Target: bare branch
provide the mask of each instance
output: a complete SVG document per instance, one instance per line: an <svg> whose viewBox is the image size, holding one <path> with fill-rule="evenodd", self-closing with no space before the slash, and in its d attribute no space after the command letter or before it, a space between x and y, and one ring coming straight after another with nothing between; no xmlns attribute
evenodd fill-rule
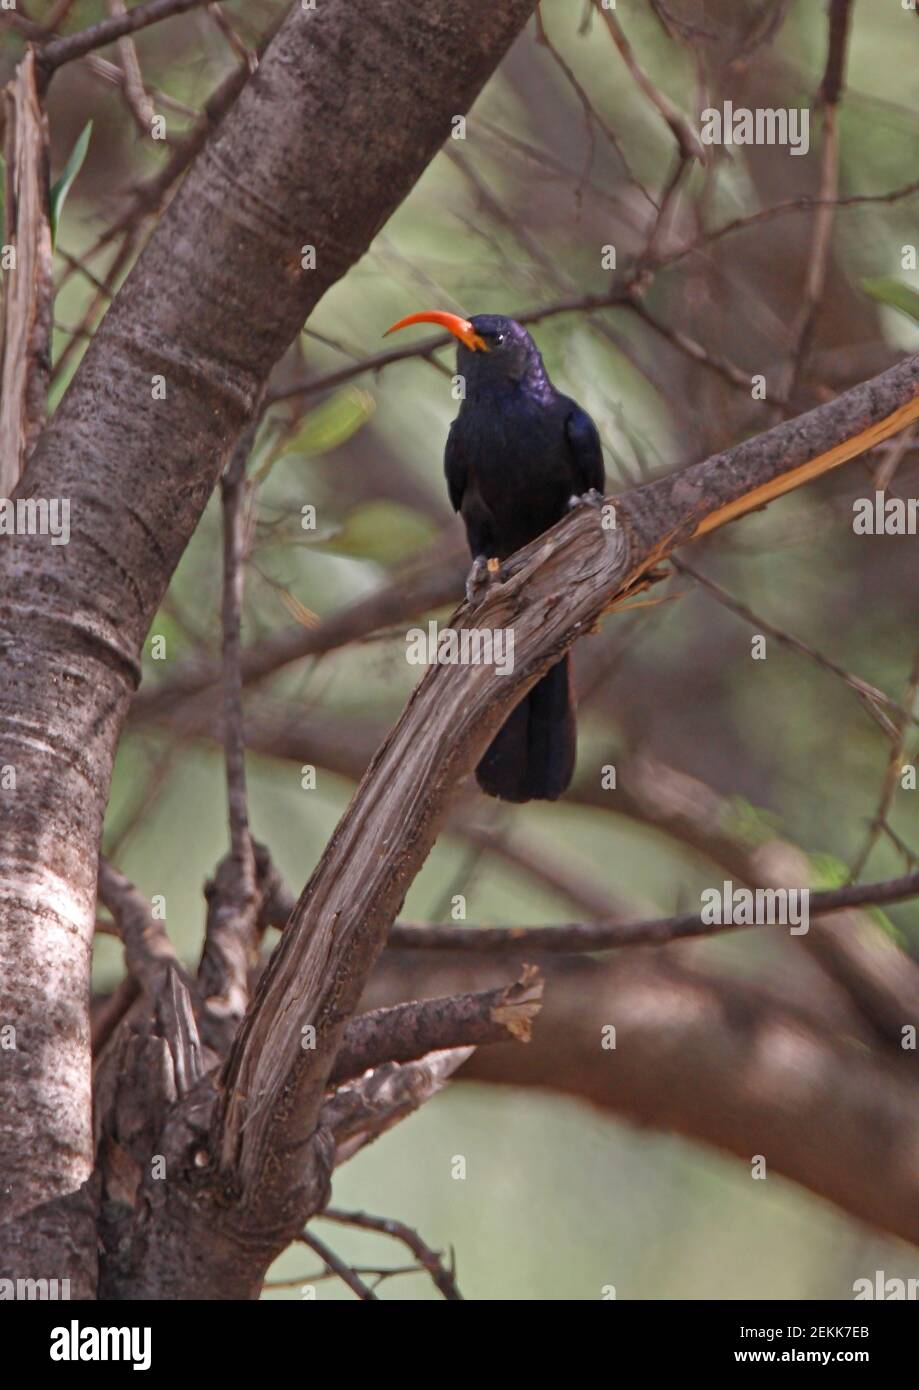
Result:
<svg viewBox="0 0 919 1390"><path fill-rule="evenodd" d="M544 24L541 9L536 10L536 41L546 49L576 95L583 109L588 137L588 151L577 187L579 197L589 176L594 156L594 124L599 127L617 155L629 180L641 193L653 208L654 200L634 174L614 131L596 110L583 86L549 37Z"/></svg>
<svg viewBox="0 0 919 1390"><path fill-rule="evenodd" d="M673 941L744 929L741 925L715 925L705 922L699 911L673 917L632 923L623 922L575 923L556 926L499 928L468 926L435 926L395 924L387 939L392 947L455 950L501 950L517 952L527 949L557 952L590 952L628 947L658 945ZM809 914L813 918L862 906L889 905L919 896L919 871L873 884L853 885L831 890L811 891L809 899Z"/></svg>
<svg viewBox="0 0 919 1390"><path fill-rule="evenodd" d="M638 63L623 30L613 12L602 5L601 0L594 0L595 7L603 20L625 64L639 88L656 108L670 129L677 142L681 156L685 159L705 160L705 153L698 137L692 129L685 115L675 105L651 80Z"/></svg>
<svg viewBox="0 0 919 1390"><path fill-rule="evenodd" d="M823 114L823 142L820 182L820 205L815 216L811 249L802 303L793 334L793 346L788 384L784 398L789 401L793 398L805 366L823 293L829 257L835 203L838 195L839 161L838 105L843 87L852 0L830 0L828 50L825 70L819 96Z"/></svg>
<svg viewBox="0 0 919 1390"><path fill-rule="evenodd" d="M99 866L98 890L100 899L112 915L125 948L127 970L154 1004L164 990L170 970L181 968L163 922L154 917L149 902L116 867L103 858Z"/></svg>
<svg viewBox="0 0 919 1390"><path fill-rule="evenodd" d="M144 85L143 77L136 49L132 39L126 36L118 40L118 53L124 79L123 89L126 102L140 133L145 136L150 136L155 111ZM110 18L121 18L127 14L125 0L106 0Z"/></svg>
<svg viewBox="0 0 919 1390"><path fill-rule="evenodd" d="M298 1238L299 1242L303 1243L319 1255L328 1269L336 1275L363 1301L377 1301L377 1296L344 1261L311 1231L304 1231Z"/></svg>
<svg viewBox="0 0 919 1390"><path fill-rule="evenodd" d="M336 1164L340 1165L402 1120L408 1117L441 1090L456 1070L472 1056L476 1048L467 1046L429 1054L423 1059L402 1064L385 1063L358 1079L341 1086L323 1106L321 1112L321 1126L331 1133L336 1145Z"/></svg>
<svg viewBox="0 0 919 1390"><path fill-rule="evenodd" d="M39 66L47 73L96 49L174 16L182 14L202 4L205 0L146 0L129 11L115 15L68 36L50 40L40 48L38 55Z"/></svg>
<svg viewBox="0 0 919 1390"><path fill-rule="evenodd" d="M393 1218L376 1217L364 1212L348 1211L327 1207L321 1214L320 1219L375 1232L386 1235L403 1243L428 1273L437 1288L448 1301L463 1301L452 1272L446 1268L440 1255L429 1247L415 1230L404 1223Z"/></svg>
<svg viewBox="0 0 919 1390"><path fill-rule="evenodd" d="M248 975L254 962L259 901L255 856L249 824L247 801L240 654L247 524L245 469L258 424L254 420L238 442L221 483L224 528L223 613L223 728L230 838L230 851L210 888L205 944L199 971L199 983L204 999L206 1039L219 1051L226 1051L248 1004Z"/></svg>
<svg viewBox="0 0 919 1390"><path fill-rule="evenodd" d="M748 1175L751 1155L764 1154L770 1173L784 1175L866 1223L919 1242L919 1169L915 1157L919 1121L914 1070L885 1055L882 1061L851 1036L832 1036L822 1009L790 1007L778 989L694 967L662 953L628 952L602 962L582 958L544 957L538 961L548 980L544 1007L528 1048L478 1048L461 1073L464 1080L546 1089L581 1099L607 1113L660 1132L680 1134L737 1156ZM366 1003L379 1005L427 993L481 989L493 984L505 965L486 956L387 952L375 971Z"/></svg>
<svg viewBox="0 0 919 1390"><path fill-rule="evenodd" d="M854 880L860 875L886 823L901 771L909 725L919 692L919 651L917 651L907 683L903 705L904 714L900 718L898 731L892 741L879 800L865 843L852 865L850 877Z"/></svg>
<svg viewBox="0 0 919 1390"><path fill-rule="evenodd" d="M527 967L516 983L494 990L436 999L427 999L360 1015L348 1026L330 1078L336 1084L349 1080L386 1061L404 1062L418 1059L432 1052L455 1047L508 1041L529 1042L533 1021L542 1005L543 983L537 970Z"/></svg>
<svg viewBox="0 0 919 1390"><path fill-rule="evenodd" d="M258 56L247 47L226 15L220 3L207 3L207 12L223 35L234 54L244 62L252 74L258 67Z"/></svg>
<svg viewBox="0 0 919 1390"><path fill-rule="evenodd" d="M466 562L457 547L446 562L440 546L440 563L418 566L412 574L400 574L382 588L323 619L319 626L310 630L299 624L271 635L250 646L240 655L243 683L252 684L292 662L311 656L317 656L369 637L380 629L399 625L421 613L454 602L462 590ZM168 682L137 695L132 708L132 719L156 718L174 709L179 703L221 681L221 665L210 661L190 660L180 666Z"/></svg>
<svg viewBox="0 0 919 1390"><path fill-rule="evenodd" d="M721 604L754 626L758 632L768 634L784 645L810 658L816 665L839 678L856 693L870 713L877 719L879 705L891 711L902 721L919 725L919 717L912 714L909 702L905 705L900 704L876 686L849 672L839 664L793 635L765 619L726 591L723 587L681 558L671 557L671 562L678 571L688 574ZM886 732L890 727L890 722L885 715L879 722Z"/></svg>
<svg viewBox="0 0 919 1390"><path fill-rule="evenodd" d="M705 251L718 241L737 232L783 217L788 214L818 210L825 205L819 197L804 196L787 200L731 220L701 235L688 244L658 256L657 267L669 267L690 255ZM919 191L919 179L885 193L848 195L831 200L831 207L839 209L889 204L915 196Z"/></svg>

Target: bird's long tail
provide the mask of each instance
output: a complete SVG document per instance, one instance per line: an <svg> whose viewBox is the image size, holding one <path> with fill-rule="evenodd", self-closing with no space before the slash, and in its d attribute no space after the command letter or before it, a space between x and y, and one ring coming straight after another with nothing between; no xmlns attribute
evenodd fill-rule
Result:
<svg viewBox="0 0 919 1390"><path fill-rule="evenodd" d="M514 710L493 740L476 769L476 778L481 789L488 794L511 802L523 802L533 799L556 800L570 784L576 759L576 724L570 660L568 655L548 671Z"/></svg>

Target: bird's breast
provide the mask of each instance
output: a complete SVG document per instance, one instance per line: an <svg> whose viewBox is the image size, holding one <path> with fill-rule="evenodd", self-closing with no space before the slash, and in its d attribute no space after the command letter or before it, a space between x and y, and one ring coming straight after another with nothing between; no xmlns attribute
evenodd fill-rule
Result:
<svg viewBox="0 0 919 1390"><path fill-rule="evenodd" d="M570 454L564 430L564 422L545 409L498 409L465 411L459 420L462 450L467 462L467 482L461 510L465 518L487 511L495 539L495 553L503 559L563 518L574 484Z"/></svg>

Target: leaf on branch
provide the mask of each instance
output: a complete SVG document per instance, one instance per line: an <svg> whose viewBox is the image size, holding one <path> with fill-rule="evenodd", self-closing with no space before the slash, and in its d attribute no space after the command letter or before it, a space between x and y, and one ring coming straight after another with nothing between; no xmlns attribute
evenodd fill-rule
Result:
<svg viewBox="0 0 919 1390"><path fill-rule="evenodd" d="M868 295L877 301L902 312L914 321L919 323L919 292L903 282L890 276L862 279L862 287Z"/></svg>
<svg viewBox="0 0 919 1390"><path fill-rule="evenodd" d="M56 246L57 234L64 205L71 188L84 162L90 142L93 122L89 120L77 140L59 178L51 188L49 202L51 241L52 249Z"/></svg>
<svg viewBox="0 0 919 1390"><path fill-rule="evenodd" d="M375 400L368 391L355 387L334 394L307 413L294 440L285 450L272 449L253 474L253 482L260 483L266 478L275 464L280 461L300 461L318 457L344 444L369 420L375 409Z"/></svg>

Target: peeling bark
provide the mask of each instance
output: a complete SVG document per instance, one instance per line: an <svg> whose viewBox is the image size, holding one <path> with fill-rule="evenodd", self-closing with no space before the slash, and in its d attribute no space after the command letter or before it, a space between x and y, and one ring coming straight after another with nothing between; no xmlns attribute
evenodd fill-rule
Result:
<svg viewBox="0 0 919 1390"><path fill-rule="evenodd" d="M11 497L26 460L45 422L47 390L49 385L53 296L51 235L49 221L48 126L37 84L34 56L29 51L2 96L6 109L5 150L6 180L4 244L15 248L16 266L4 272L5 287L0 380L0 498Z"/></svg>

